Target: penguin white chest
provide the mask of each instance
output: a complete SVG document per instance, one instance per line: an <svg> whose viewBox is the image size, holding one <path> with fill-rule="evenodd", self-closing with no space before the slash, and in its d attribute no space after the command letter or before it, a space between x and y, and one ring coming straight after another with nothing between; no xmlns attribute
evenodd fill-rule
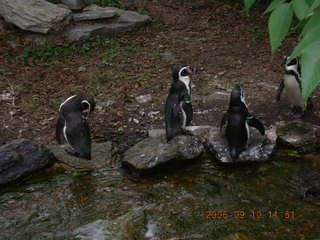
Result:
<svg viewBox="0 0 320 240"><path fill-rule="evenodd" d="M287 96L291 104L292 104L295 106L300 106L300 107L304 108L304 102L301 94L301 90L299 84L293 75L285 75L284 78L285 93Z"/></svg>
<svg viewBox="0 0 320 240"><path fill-rule="evenodd" d="M180 77L179 80L183 83L184 83L185 86L187 90L189 96L191 97L190 81L190 80L189 76L184 76L186 77Z"/></svg>

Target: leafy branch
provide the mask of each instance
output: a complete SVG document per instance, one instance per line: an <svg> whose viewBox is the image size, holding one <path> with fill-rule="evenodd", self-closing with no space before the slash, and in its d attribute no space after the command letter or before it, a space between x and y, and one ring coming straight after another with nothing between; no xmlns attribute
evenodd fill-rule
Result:
<svg viewBox="0 0 320 240"><path fill-rule="evenodd" d="M305 101L306 101L313 91L320 83L320 0L273 0L265 11L265 13L270 13L268 24L272 54L275 53L289 32L290 27L293 25L293 19L297 20L299 28L296 29L301 29L298 43L291 54L290 58L301 57L302 80L301 78L302 86L302 94ZM245 11L249 11L257 0L244 0Z"/></svg>

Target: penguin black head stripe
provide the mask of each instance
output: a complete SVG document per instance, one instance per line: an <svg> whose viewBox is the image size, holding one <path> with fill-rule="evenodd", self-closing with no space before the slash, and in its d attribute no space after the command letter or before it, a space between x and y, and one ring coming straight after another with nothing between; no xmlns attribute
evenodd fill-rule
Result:
<svg viewBox="0 0 320 240"><path fill-rule="evenodd" d="M95 106L95 101L93 96L85 94L78 94L80 95L75 95L68 98L60 105L59 110L59 116L58 121L56 127L56 137L59 144L66 142L72 149L72 154L81 157L89 159L91 158L91 144L90 131L87 119L90 113L94 110Z"/></svg>
<svg viewBox="0 0 320 240"><path fill-rule="evenodd" d="M286 56L284 57L285 65L284 63L285 71L288 74L296 75L299 79L301 75L300 62L299 64L299 59L297 58L290 59L290 58Z"/></svg>

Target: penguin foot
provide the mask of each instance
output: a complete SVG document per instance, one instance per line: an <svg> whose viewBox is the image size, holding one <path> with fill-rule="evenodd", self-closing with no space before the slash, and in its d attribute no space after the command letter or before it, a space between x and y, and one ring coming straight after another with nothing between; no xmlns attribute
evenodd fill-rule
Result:
<svg viewBox="0 0 320 240"><path fill-rule="evenodd" d="M194 135L191 131L184 129L183 128L181 133L184 135L194 136Z"/></svg>
<svg viewBox="0 0 320 240"><path fill-rule="evenodd" d="M65 149L66 152L71 155L79 158L83 158L87 160L91 160L91 157L89 156L83 156L74 150L72 149Z"/></svg>

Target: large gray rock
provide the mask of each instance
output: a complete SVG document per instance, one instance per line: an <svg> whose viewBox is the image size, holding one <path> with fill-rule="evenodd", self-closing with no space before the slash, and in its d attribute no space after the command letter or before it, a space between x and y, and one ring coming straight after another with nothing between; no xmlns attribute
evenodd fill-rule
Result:
<svg viewBox="0 0 320 240"><path fill-rule="evenodd" d="M163 137L152 138L150 137L143 140L125 152L124 157L122 162L123 166L127 167L132 168L139 171L144 171L152 169L161 165L177 162L183 164L185 161L197 158L204 152L204 148L201 140L198 136L194 136L180 135L182 136L177 136L168 143Z"/></svg>
<svg viewBox="0 0 320 240"><path fill-rule="evenodd" d="M48 147L54 154L58 160L57 165L65 169L70 170L93 170L108 167L114 167L115 163L112 157L112 142L105 142L101 143L92 143L92 156L91 160L82 159L69 154L64 150L68 147L64 145L52 145Z"/></svg>
<svg viewBox="0 0 320 240"><path fill-rule="evenodd" d="M96 20L101 19L106 19L115 17L117 15L116 11L108 9L99 9L95 10L92 10L84 11L80 13L73 14L73 20L76 21Z"/></svg>
<svg viewBox="0 0 320 240"><path fill-rule="evenodd" d="M251 134L248 149L241 153L238 159L234 160L230 156L227 142L225 138L221 133L219 127L207 126L190 126L186 128L194 135L200 137L205 146L215 157L215 159L222 163L254 162L263 162L268 160L273 151L276 144L276 129L272 128L266 131L266 136L261 136L259 132L255 129L251 129ZM154 129L148 131L149 138L157 138L165 136L165 129Z"/></svg>
<svg viewBox="0 0 320 240"><path fill-rule="evenodd" d="M275 127L266 130L266 135L262 136L256 129L252 128L250 130L250 136L248 146L248 148L239 155L238 159L232 159L230 155L227 141L224 135L219 131L221 130L217 127L210 130L208 138L206 144L209 150L215 157L220 163L226 164L231 163L254 162L263 162L269 160L270 157L275 147L277 138L276 133Z"/></svg>
<svg viewBox="0 0 320 240"><path fill-rule="evenodd" d="M91 6L83 10L88 11L94 11L98 10L111 11L115 12L119 16L110 20L108 18L108 23L83 24L77 24L71 27L66 31L65 35L67 40L71 42L78 41L82 41L86 40L91 39L99 35L106 36L111 36L123 32L129 31L150 21L152 19L148 16L139 14L133 11L127 11L112 7L106 7L104 8L96 6Z"/></svg>
<svg viewBox="0 0 320 240"><path fill-rule="evenodd" d="M315 199L320 199L320 171L319 167L314 169L307 169L303 171L300 172L293 177L290 183L292 188L301 198L306 199L312 200Z"/></svg>
<svg viewBox="0 0 320 240"><path fill-rule="evenodd" d="M20 28L24 30L41 33L47 33L51 30L58 30L63 26L68 23L68 17L71 11L57 6L44 0L0 0L0 13L6 21L14 24Z"/></svg>
<svg viewBox="0 0 320 240"><path fill-rule="evenodd" d="M0 146L0 185L5 185L13 182L18 180L23 177L37 170L42 169L51 165L56 161L55 157L49 149L30 140L24 139L19 139L10 142L4 145Z"/></svg>
<svg viewBox="0 0 320 240"><path fill-rule="evenodd" d="M296 121L288 123L281 122L277 130L278 137L277 142L280 147L285 148L293 149L301 153L313 152L319 149L320 140L319 135L320 131L320 127L305 122L299 121Z"/></svg>

